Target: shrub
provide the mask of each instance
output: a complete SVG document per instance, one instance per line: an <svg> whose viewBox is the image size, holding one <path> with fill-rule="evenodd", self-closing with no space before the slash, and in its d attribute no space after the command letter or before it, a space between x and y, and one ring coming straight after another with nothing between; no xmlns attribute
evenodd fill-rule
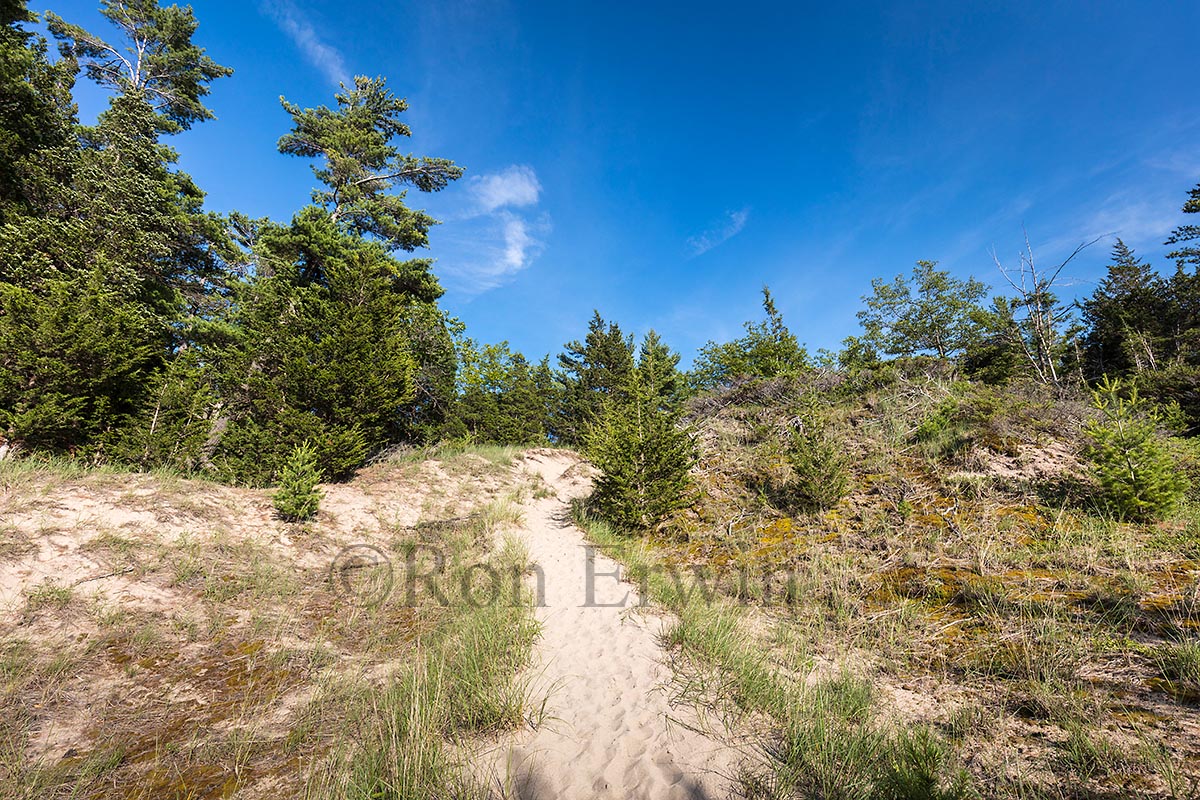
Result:
<svg viewBox="0 0 1200 800"><path fill-rule="evenodd" d="M825 425L815 410L810 410L801 417L800 425L792 430L786 446L785 456L792 468L793 476L785 491L787 501L804 510L823 510L833 507L844 497L848 489L848 478L846 470L846 460L839 445L828 435Z"/></svg>
<svg viewBox="0 0 1200 800"><path fill-rule="evenodd" d="M316 487L322 477L317 466L317 455L315 449L307 442L295 448L283 470L279 488L273 496L274 506L281 517L290 521L297 521L310 519L316 515L323 493Z"/></svg>
<svg viewBox="0 0 1200 800"><path fill-rule="evenodd" d="M600 471L589 505L597 514L617 527L626 530L643 530L653 528L678 509L686 505L691 481L689 472L698 455L689 430L680 426L679 414L661 407L656 397L635 372L630 378L628 391L622 400L610 400L586 436L586 452L592 462Z"/></svg>
<svg viewBox="0 0 1200 800"><path fill-rule="evenodd" d="M1087 423L1084 429L1091 441L1086 451L1095 477L1102 489L1104 500L1121 519L1148 520L1164 517L1177 505L1187 488L1187 482L1178 472L1164 440L1158 435L1154 417L1145 415L1144 404L1135 386L1129 388L1127 396L1122 394L1123 386L1120 381L1105 379L1093 394L1093 405L1103 416Z"/></svg>

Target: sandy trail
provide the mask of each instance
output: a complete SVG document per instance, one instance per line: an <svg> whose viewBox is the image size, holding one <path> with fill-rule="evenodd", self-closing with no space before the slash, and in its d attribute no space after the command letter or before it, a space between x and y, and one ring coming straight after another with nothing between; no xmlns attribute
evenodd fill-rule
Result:
<svg viewBox="0 0 1200 800"><path fill-rule="evenodd" d="M579 461L568 454L544 450L528 454L525 467L539 474L558 495L526 504L523 534L533 562L544 571L544 606L536 611L544 629L535 656L533 698L547 697L546 718L536 731L527 730L504 742L493 755L491 784L499 795L527 800L561 798L727 798L730 794L728 777L736 764L733 752L717 741L689 727L697 722L687 709L670 707L664 685L671 673L658 637L662 621L636 611L637 593L630 584L616 581L617 563L601 554L595 553L593 607L586 607L587 554L583 533L568 520L568 500L588 492L589 481L574 468Z"/></svg>

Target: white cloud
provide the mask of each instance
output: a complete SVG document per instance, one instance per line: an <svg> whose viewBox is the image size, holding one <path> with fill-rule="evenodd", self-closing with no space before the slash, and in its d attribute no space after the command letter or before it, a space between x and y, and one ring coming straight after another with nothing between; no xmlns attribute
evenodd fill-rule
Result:
<svg viewBox="0 0 1200 800"><path fill-rule="evenodd" d="M503 216L503 229L504 255L502 263L509 271L518 271L526 267L530 259L530 254L537 249L540 243L530 232L530 227L525 220L507 212Z"/></svg>
<svg viewBox="0 0 1200 800"><path fill-rule="evenodd" d="M525 207L537 204L542 188L532 167L524 165L513 165L497 173L472 177L469 186L480 212L486 214L508 206Z"/></svg>
<svg viewBox="0 0 1200 800"><path fill-rule="evenodd" d="M739 210L726 212L724 221L720 225L715 225L697 236L690 237L687 241L687 245L692 252L693 257L701 255L725 242L742 231L747 223L750 211L749 206Z"/></svg>
<svg viewBox="0 0 1200 800"><path fill-rule="evenodd" d="M323 41L312 24L293 0L264 0L261 7L289 37L311 64L323 73L327 80L335 85L352 82L342 54L336 48Z"/></svg>
<svg viewBox="0 0 1200 800"><path fill-rule="evenodd" d="M477 295L500 286L531 265L544 248L544 240L551 228L549 214L536 212L542 187L533 168L526 165L511 165L497 172L472 177L467 184L468 199L464 207L447 215L446 232L440 239L447 255L439 258L439 267L454 289L468 295Z"/></svg>

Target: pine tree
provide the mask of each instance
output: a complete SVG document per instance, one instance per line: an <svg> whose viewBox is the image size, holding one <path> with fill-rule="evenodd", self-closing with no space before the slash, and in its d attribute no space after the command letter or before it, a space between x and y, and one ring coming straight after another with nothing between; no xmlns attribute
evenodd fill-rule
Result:
<svg viewBox="0 0 1200 800"><path fill-rule="evenodd" d="M283 519L290 521L301 521L310 519L317 514L324 493L318 488L321 476L317 463L317 452L307 443L303 443L293 450L282 471L279 482L279 487L272 499L276 510Z"/></svg>
<svg viewBox="0 0 1200 800"><path fill-rule="evenodd" d="M783 488L787 501L801 511L818 511L833 507L845 496L848 487L847 462L843 446L828 434L827 423L815 402L810 402L805 408L801 409L784 445L785 456L792 470L792 480Z"/></svg>
<svg viewBox="0 0 1200 800"><path fill-rule="evenodd" d="M1166 322L1170 315L1167 288L1151 267L1138 259L1119 238L1113 248L1112 260L1105 277L1091 297L1081 304L1083 322L1087 330L1083 340L1085 371L1090 378L1099 378L1102 374L1120 375L1157 367L1164 361L1167 354L1164 344Z"/></svg>
<svg viewBox="0 0 1200 800"><path fill-rule="evenodd" d="M650 330L646 335L639 350L637 368L642 381L657 398L661 408L671 410L678 408L684 398L686 390L685 378L678 368L681 356L669 347L654 330Z"/></svg>
<svg viewBox="0 0 1200 800"><path fill-rule="evenodd" d="M0 437L20 447L91 456L98 460L117 432L136 414L143 397L146 375L157 363L158 349L153 342L158 331L148 330L146 310L110 286L102 275L96 275L85 281L45 281L38 291L0 282Z"/></svg>
<svg viewBox="0 0 1200 800"><path fill-rule="evenodd" d="M129 49L110 44L49 14L48 29L63 42L61 66L42 66L43 44L33 44L29 86L41 95L40 109L54 109L46 133L19 161L20 202L10 207L0 231L0 282L6 285L0 335L18 348L0 363L0 384L25 387L11 402L6 435L26 444L96 454L121 451L126 427L134 426L162 367L188 346L189 316L207 310L224 268L219 253L227 242L218 219L202 211L203 195L187 176L172 169L176 154L158 141L161 133L177 131L212 115L199 102L211 80L227 73L190 41L196 27L191 9L162 9L151 0L134 3L105 2L102 12L119 26ZM91 78L118 91L95 127L75 127L68 91L79 58ZM77 325L61 320L65 309L72 309L93 327L70 335ZM13 37L8 29L2 61L7 64Z"/></svg>
<svg viewBox="0 0 1200 800"><path fill-rule="evenodd" d="M1165 244L1179 246L1168 254L1168 258L1174 258L1182 271L1189 264L1192 268L1193 272L1200 271L1200 224L1183 224L1175 228ZM1183 204L1182 211L1186 214L1195 214L1200 213L1200 183L1190 190L1188 200Z"/></svg>
<svg viewBox="0 0 1200 800"><path fill-rule="evenodd" d="M635 370L621 393L608 398L586 437L586 455L600 471L589 504L597 514L622 530L633 531L652 529L688 503L691 485L690 470L697 460L697 450L690 431L681 426L678 413L663 409L655 392Z"/></svg>
<svg viewBox="0 0 1200 800"><path fill-rule="evenodd" d="M478 442L519 445L543 443L547 440L549 418L548 414L550 399L543 393L553 388L547 360L534 367L520 354L512 352L507 342L480 346L468 338L460 342L460 393L457 413L471 439Z"/></svg>
<svg viewBox="0 0 1200 800"><path fill-rule="evenodd" d="M38 201L39 191L53 186L54 181L45 181L37 187L38 164L30 162L39 155L71 145L70 139L75 120L75 111L70 94L77 70L75 63L69 58L52 65L47 58L48 45L45 39L27 31L23 25L37 22L37 16L28 11L25 0L0 0L0 223L20 212L36 212L41 205Z"/></svg>
<svg viewBox="0 0 1200 800"><path fill-rule="evenodd" d="M297 442L308 441L325 476L345 479L373 452L390 444L430 436L441 426L453 403L454 357L450 321L434 304L442 292L428 259L397 259L394 251L424 246L432 218L404 207L403 194L385 194L385 190L404 183L433 192L462 173L448 161L401 156L391 140L409 131L397 118L407 105L389 93L383 80L360 78L337 94L337 108L300 109L283 101L293 120L293 131L279 139L280 152L319 159L313 170L326 187L314 192L314 204L302 208L289 224L241 220L254 276L236 286L233 319L239 336L220 356L223 406L201 456L229 479L261 483L273 479Z"/></svg>
<svg viewBox="0 0 1200 800"><path fill-rule="evenodd" d="M438 222L422 211L407 208L404 193L387 194L394 186L413 186L424 192L437 192L462 175L464 171L450 160L402 155L392 142L396 137L412 135L399 116L407 110L407 102L388 91L384 78L355 77L353 84L336 95L337 108L302 109L281 98L283 106L293 121L293 130L279 140L279 152L323 161L312 169L325 188L314 191L313 202L326 211L330 219L344 231L380 241L390 249L413 250L428 243L428 230Z"/></svg>
<svg viewBox="0 0 1200 800"><path fill-rule="evenodd" d="M562 386L560 410L556 416L553 433L556 439L564 444L575 445L583 443L588 426L592 424L608 400L620 398L634 369L632 337L626 336L617 323L607 323L596 310L584 341L571 341L564 346L565 352L558 356L560 370L559 379Z"/></svg>
<svg viewBox="0 0 1200 800"><path fill-rule="evenodd" d="M209 83L218 78L231 75L234 70L218 64L206 55L204 50L192 41L199 25L190 6L161 7L158 0L101 0L101 13L117 28L123 41L113 44L51 13L46 14L47 28L62 44L63 55L79 61L90 79L126 97L138 99L154 110L159 131L171 133L190 128L192 124L214 118L213 112L200 102L210 91Z"/></svg>
<svg viewBox="0 0 1200 800"><path fill-rule="evenodd" d="M404 315L412 300L397 284L393 260L380 245L341 233L319 209L308 209L299 216L305 222L288 227L266 225L258 246L273 268L238 287L234 317L239 339L222 356L223 432L212 456L219 472L229 479L259 483L271 480L297 442L309 441L325 474L335 480L347 477L374 451L405 438L406 416L414 399L416 368ZM314 259L296 258L290 247L307 248Z"/></svg>
<svg viewBox="0 0 1200 800"><path fill-rule="evenodd" d="M1157 434L1154 418L1149 415L1135 385L1127 389L1120 380L1105 377L1093 394L1093 406L1102 413L1101 419L1088 421L1085 431L1092 441L1086 453L1103 493L1102 500L1121 518L1136 520L1149 520L1163 517L1177 506L1187 486L1186 480L1179 473L1170 454Z"/></svg>

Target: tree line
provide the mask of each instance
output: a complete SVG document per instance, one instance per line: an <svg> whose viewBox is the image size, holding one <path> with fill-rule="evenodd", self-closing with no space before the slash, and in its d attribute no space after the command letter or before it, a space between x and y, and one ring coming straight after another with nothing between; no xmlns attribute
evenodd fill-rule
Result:
<svg viewBox="0 0 1200 800"><path fill-rule="evenodd" d="M583 339L566 343L560 354L533 362L504 343L478 343L437 303L444 292L422 250L438 220L408 205L407 191L437 192L462 176L464 168L447 159L404 155L396 143L411 134L402 117L408 106L380 78L356 77L326 105L306 109L282 99L291 128L279 131L278 152L310 162L318 187L286 221L206 210L203 190L180 167L170 137L214 118L205 102L213 83L233 74L193 41L199 24L192 10L148 0L101 0L101 13L112 25L101 37L48 12L44 21L58 48L29 28L37 21L23 0L0 0L0 445L7 454L59 454L94 462L172 469L245 485L277 483L298 447L324 479L343 479L389 446L457 439L512 444L550 442L588 449L600 461L639 455L638 475L620 480L676 480L691 451L678 425L687 398L746 380L799 374L816 369L873 370L899 358L953 361L967 376L992 383L1027 377L1060 386L1093 383L1105 375L1128 377L1150 398L1178 404L1193 428L1200 423L1200 226L1182 225L1170 238L1178 270L1165 279L1118 241L1105 279L1089 299L1071 304L1056 296L1063 264L1043 270L1029 253L1003 272L1011 291L996 297L977 279L957 279L927 260L892 281L874 280L859 316L863 329L838 351L810 355L783 319L768 288L763 290L763 315L731 342L708 342L685 373L678 354L653 331L639 341L595 312ZM81 75L109 91L109 104L92 126L80 123L72 92ZM630 525L658 514L629 507ZM1200 185L1183 209L1200 212Z"/></svg>

